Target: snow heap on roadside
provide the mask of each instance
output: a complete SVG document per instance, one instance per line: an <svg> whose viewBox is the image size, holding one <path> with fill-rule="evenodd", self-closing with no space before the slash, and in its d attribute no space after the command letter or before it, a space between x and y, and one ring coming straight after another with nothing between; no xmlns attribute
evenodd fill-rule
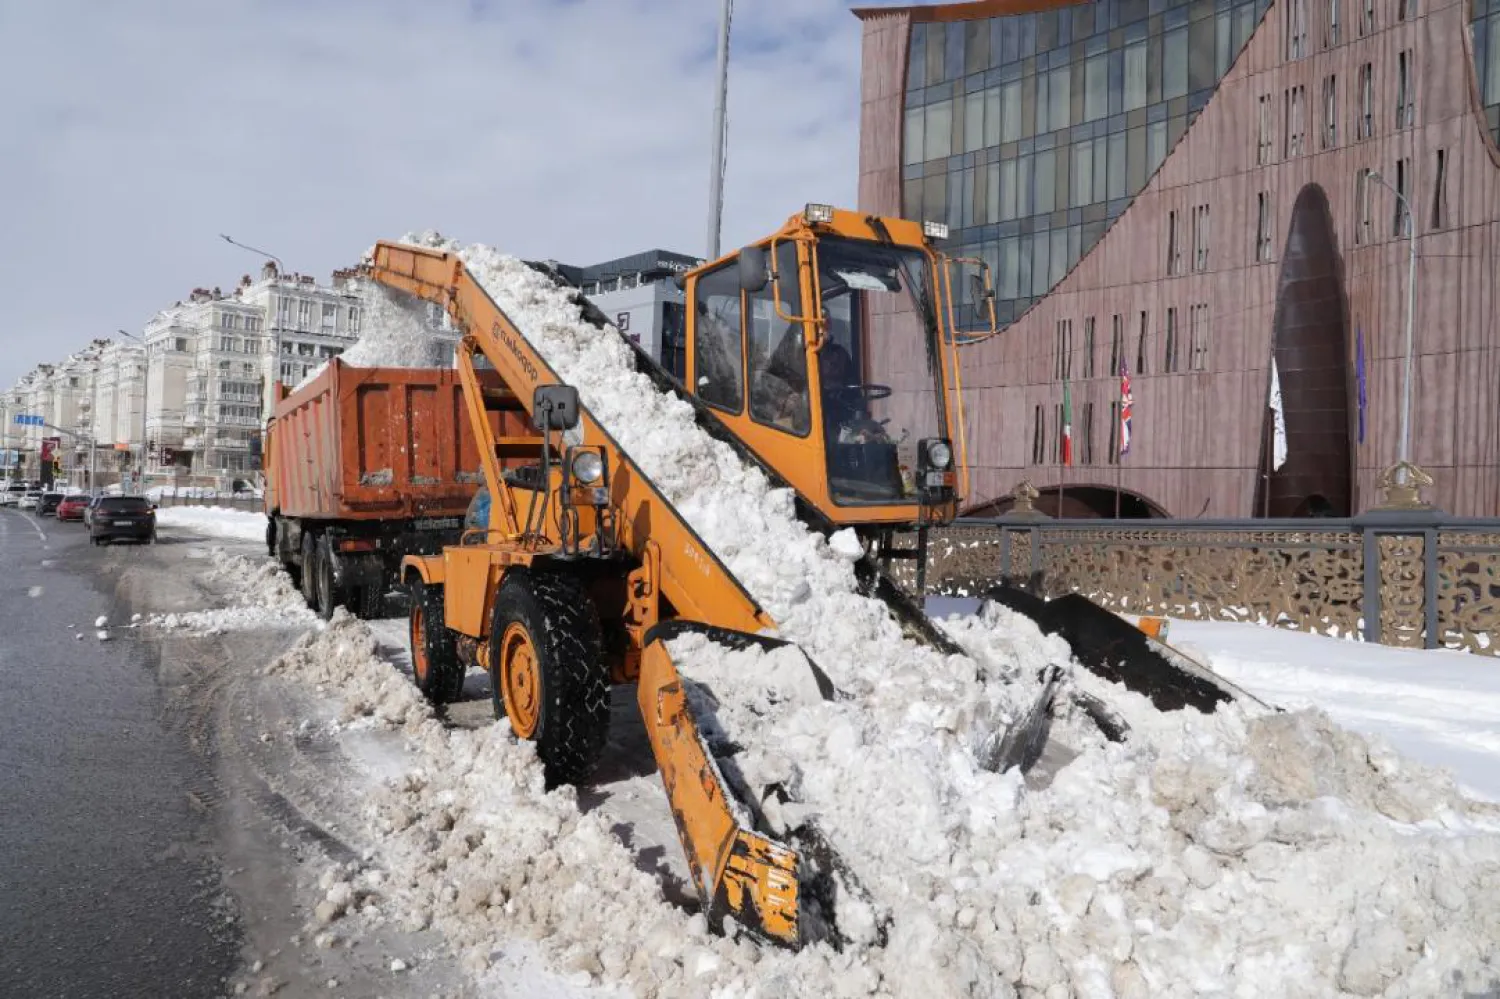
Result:
<svg viewBox="0 0 1500 999"><path fill-rule="evenodd" d="M277 563L261 559L253 560L218 547L209 549L210 567L204 577L211 582L220 582L235 601L230 607L153 614L140 622L141 626L202 636L257 629L306 627L318 623L318 619Z"/></svg>
<svg viewBox="0 0 1500 999"><path fill-rule="evenodd" d="M891 994L1020 996L1450 995L1500 982L1500 822L1457 794L1449 781L1342 730L1316 711L1257 717L1232 707L1211 716L1154 713L1142 699L1080 672L1072 681L1105 696L1136 728L1124 746L1068 729L1079 755L1042 791L978 767L975 745L1029 701L1038 667L1066 659L1066 647L1000 607L980 620L947 625L971 656L945 657L905 640L882 606L855 593L848 549L810 533L794 519L791 499L694 426L689 407L653 389L617 336L582 323L568 293L518 261L481 246L463 248L429 232L408 242L459 250L476 278L769 613L853 698L823 703L755 650L734 653L690 636L673 644L682 671L716 696L718 719L747 745L744 763L762 779L786 778L873 898L875 911L840 910L846 932L889 918L888 945L859 944L840 955L820 947L794 955L703 935L698 924L666 906L606 829L574 809L571 790L544 795L529 747L511 745L503 727L463 734L417 722L417 745L433 766L392 786L377 807L410 871L409 892L432 898L432 915L459 944L482 950L488 934L539 931L547 948L601 979L650 995Z"/></svg>

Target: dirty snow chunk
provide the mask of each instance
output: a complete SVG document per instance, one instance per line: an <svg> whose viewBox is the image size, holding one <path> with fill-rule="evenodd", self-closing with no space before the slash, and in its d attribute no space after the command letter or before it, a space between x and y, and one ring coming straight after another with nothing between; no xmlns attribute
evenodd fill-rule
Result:
<svg viewBox="0 0 1500 999"><path fill-rule="evenodd" d="M407 963L399 958L391 960L390 969L393 973L400 973L406 971L408 967Z"/></svg>
<svg viewBox="0 0 1500 999"><path fill-rule="evenodd" d="M109 641L111 637L109 631L102 629L96 630L96 638L100 641Z"/></svg>
<svg viewBox="0 0 1500 999"><path fill-rule="evenodd" d="M1144 699L1070 666L1067 644L1002 607L942 624L968 654L948 656L906 639L885 605L860 595L848 556L796 520L793 497L695 425L691 406L656 391L616 332L582 322L574 292L486 246L462 247L430 232L407 241L453 251L637 465L791 639L807 652L845 697L824 701L765 650L722 650L707 643L672 647L704 723L740 743L734 760L752 787L780 783L793 800L767 807L767 821L784 829L816 821L864 893L836 892L840 927L857 938L844 952L743 953L749 942L704 936L699 922L652 904L655 889L596 816L581 816L567 794L543 795L531 748L502 740L503 724L481 733L439 731L424 706L401 715L432 769L412 773L373 806L405 869L444 865L442 875L419 876L427 912L466 952L480 951L503 926L530 925L562 967L611 974L600 954L601 927L631 926L640 945L624 983L662 995L744 994L758 987L801 994L1091 994L1327 996L1340 982L1390 982L1386 994L1430 994L1489 982L1490 941L1500 936L1500 823L1435 777L1313 718L1282 734L1247 707L1161 715ZM988 743L1031 703L1046 665L1063 664L1068 683L1104 699L1134 727L1128 742L1112 746L1064 706L1054 728L1078 754L1043 791L1027 792L1020 777L980 767ZM1364 912L1399 913L1404 940L1422 942L1409 963L1346 959ZM1326 790L1337 806L1297 797L1299 774L1329 755L1343 763ZM1257 752L1292 776L1257 784ZM582 878L590 892L565 891ZM723 963L697 959L704 947Z"/></svg>
<svg viewBox="0 0 1500 999"><path fill-rule="evenodd" d="M32 598L40 598L44 592L44 587L39 585L33 585L28 590L28 595Z"/></svg>
<svg viewBox="0 0 1500 999"><path fill-rule="evenodd" d="M179 506L162 508L157 511L157 526L172 529L180 529L207 536L263 542L266 536L268 520L264 513L218 507Z"/></svg>
<svg viewBox="0 0 1500 999"><path fill-rule="evenodd" d="M145 626L200 635L211 635L239 631L316 626L319 622L318 616L308 609L300 593L275 563L262 559L253 560L216 547L209 550L210 567L205 576L208 581L222 586L234 602L230 606L192 611L157 613L139 622Z"/></svg>
<svg viewBox="0 0 1500 999"><path fill-rule="evenodd" d="M95 619L94 624L96 628L103 628L108 622L107 616L102 615Z"/></svg>

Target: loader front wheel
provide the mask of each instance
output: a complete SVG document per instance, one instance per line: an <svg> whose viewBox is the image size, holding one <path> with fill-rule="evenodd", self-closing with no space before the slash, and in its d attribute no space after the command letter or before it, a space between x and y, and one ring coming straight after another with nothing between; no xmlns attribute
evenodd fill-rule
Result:
<svg viewBox="0 0 1500 999"><path fill-rule="evenodd" d="M417 582L412 589L410 602L409 637L415 683L426 699L436 707L458 700L461 695L466 671L458 656L454 634L444 623L444 603L442 587Z"/></svg>
<svg viewBox="0 0 1500 999"><path fill-rule="evenodd" d="M591 774L604 751L609 725L609 679L602 653L601 627L596 606L587 588L571 575L542 570L510 569L496 599L492 625L490 665L492 696L497 719L504 714L519 737L534 741L546 772L548 787L581 782Z"/></svg>

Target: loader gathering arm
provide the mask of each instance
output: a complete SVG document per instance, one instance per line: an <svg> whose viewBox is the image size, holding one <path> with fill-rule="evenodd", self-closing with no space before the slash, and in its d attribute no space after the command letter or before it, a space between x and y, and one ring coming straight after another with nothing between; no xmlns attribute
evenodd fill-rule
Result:
<svg viewBox="0 0 1500 999"><path fill-rule="evenodd" d="M668 610L680 621L700 622L730 634L758 635L776 629L775 623L587 409L580 404L578 429L584 446L600 446L607 464L608 504L615 514L617 542L636 566L624 614L637 651L638 701L705 912L715 922L726 915L776 941L799 944L797 853L745 825L688 708L682 681L660 637L648 633ZM504 566L527 562L529 546L542 555L546 546L523 537L525 499L505 476L496 459L519 442L498 437L488 416L489 409L503 404L532 411L536 388L563 384L558 375L454 254L396 243L378 243L368 273L387 286L444 306L464 335L459 354L467 409L484 462L484 475L494 500L489 531L483 542L445 551L445 560ZM455 571L451 564L443 576L449 608L481 598L476 592L455 592L473 573ZM502 390L481 385L473 360L480 353L497 371ZM478 640L488 625L487 614L471 615L477 627L458 630Z"/></svg>

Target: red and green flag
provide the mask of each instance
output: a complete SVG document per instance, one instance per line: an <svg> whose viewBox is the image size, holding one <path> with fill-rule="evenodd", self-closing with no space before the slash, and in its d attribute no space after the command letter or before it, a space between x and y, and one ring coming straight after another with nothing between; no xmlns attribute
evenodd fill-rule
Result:
<svg viewBox="0 0 1500 999"><path fill-rule="evenodd" d="M1073 445L1071 397L1069 384L1065 379L1063 388L1062 435L1062 465L1071 466L1073 462Z"/></svg>

